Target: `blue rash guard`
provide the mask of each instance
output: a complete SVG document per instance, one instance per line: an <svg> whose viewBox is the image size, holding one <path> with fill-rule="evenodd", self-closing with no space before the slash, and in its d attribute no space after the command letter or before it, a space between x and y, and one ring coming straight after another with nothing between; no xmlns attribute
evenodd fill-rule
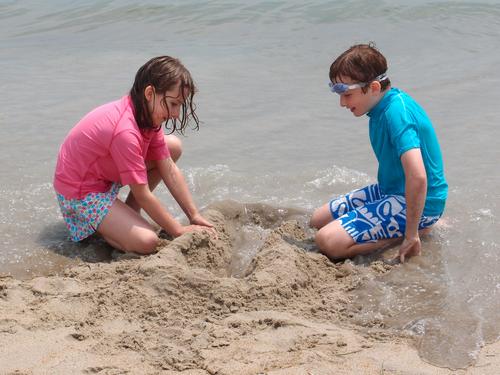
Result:
<svg viewBox="0 0 500 375"><path fill-rule="evenodd" d="M409 149L420 148L427 177L427 194L423 214L429 216L437 216L443 213L447 196L448 188L444 175L443 161L438 140L430 120L422 108L407 94L396 88L391 88L383 97L367 114L369 118L369 134L372 147L379 163L378 174L378 181L381 193L386 194L405 195L405 176L400 157Z"/></svg>

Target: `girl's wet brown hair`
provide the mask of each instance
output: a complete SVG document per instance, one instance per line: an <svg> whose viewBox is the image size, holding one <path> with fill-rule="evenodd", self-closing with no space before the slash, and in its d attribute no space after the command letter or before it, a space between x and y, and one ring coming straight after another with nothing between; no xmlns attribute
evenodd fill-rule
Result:
<svg viewBox="0 0 500 375"><path fill-rule="evenodd" d="M195 111L196 107L193 102L193 96L197 90L190 73L178 59L168 56L159 56L153 58L147 62L137 71L134 83L130 91L131 98L134 108L134 117L140 129L145 130L155 129L148 107L148 104L144 93L147 86L151 85L154 89L156 95L163 95L163 103L168 111L165 95L166 92L172 89L179 83L179 94L182 95L183 103L181 107L181 111L180 120L173 119L170 126L168 120L165 126L171 133L177 130L183 134L188 123L192 120L195 122L194 128L198 129L199 125L199 121Z"/></svg>
<svg viewBox="0 0 500 375"><path fill-rule="evenodd" d="M348 77L355 82L370 82L380 75L387 72L387 62L384 56L378 50L372 42L368 44L360 44L352 46L335 60L330 67L329 75L331 82L340 82L340 77ZM380 82L382 92L390 85L390 80L387 78ZM367 91L368 87L362 87L363 92Z"/></svg>

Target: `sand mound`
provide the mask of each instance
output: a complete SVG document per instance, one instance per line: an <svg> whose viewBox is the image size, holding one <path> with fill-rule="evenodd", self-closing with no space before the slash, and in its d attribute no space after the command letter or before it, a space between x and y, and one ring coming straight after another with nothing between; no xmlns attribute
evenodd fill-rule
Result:
<svg viewBox="0 0 500 375"><path fill-rule="evenodd" d="M366 273L387 272L386 265L375 264L363 269L348 262L335 264L320 254L311 251L311 233L295 218L299 213L260 205L245 205L224 201L204 213L217 227L218 239L206 233L190 233L172 241L164 240L158 254L145 257L122 256L109 263L84 264L66 271L64 275L41 277L25 282L7 278L0 279L0 370L4 373L29 374L64 374L73 373L96 374L260 374L312 374L351 373L380 373L381 359L386 357L385 366L404 369L406 360L418 365L421 373L436 373L434 368L418 361L418 356L396 337L380 330L375 321L366 324L373 329L362 334L355 331L350 323L355 308L348 293L362 283ZM238 277L234 277L232 266L240 228L246 225L258 225L265 235L255 255ZM398 357L391 360L391 353L398 353Z"/></svg>

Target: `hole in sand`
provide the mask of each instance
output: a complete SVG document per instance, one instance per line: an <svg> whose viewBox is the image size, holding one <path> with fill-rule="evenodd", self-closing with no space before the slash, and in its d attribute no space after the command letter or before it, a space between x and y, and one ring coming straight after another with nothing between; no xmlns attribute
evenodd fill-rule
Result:
<svg viewBox="0 0 500 375"><path fill-rule="evenodd" d="M252 260L263 246L267 238L272 232L275 229L287 222L296 221L300 227L308 230L307 221L309 216L308 211L291 208L279 208L263 204L244 204L231 201L225 201L214 204L210 207L219 211L225 216L226 222L226 229L230 238L231 250L231 260L228 271L229 275L233 277L241 278L246 276L248 268ZM311 250L311 241L303 241L293 236L284 236L283 238L292 244L303 248L307 250Z"/></svg>

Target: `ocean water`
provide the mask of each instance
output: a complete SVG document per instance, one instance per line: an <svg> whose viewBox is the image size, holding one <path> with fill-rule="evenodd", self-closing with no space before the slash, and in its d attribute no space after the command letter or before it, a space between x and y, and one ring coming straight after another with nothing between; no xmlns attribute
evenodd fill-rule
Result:
<svg viewBox="0 0 500 375"><path fill-rule="evenodd" d="M443 152L450 191L444 222L424 244L423 256L368 283L358 296L362 304L360 321L377 315L387 327L413 332L421 337L420 356L435 365L456 368L470 366L483 343L499 340L500 280L500 236L498 214L500 177L498 67L500 63L500 1L313 1L239 1L223 0L131 1L70 1L0 0L0 141L2 161L0 165L0 272L24 277L55 272L79 260L96 261L109 257L109 251L93 244L70 245L57 208L51 182L58 147L69 129L87 112L98 105L119 98L130 89L136 69L152 56L167 54L180 58L192 73L200 91L196 99L201 125L199 131L187 131L181 164L199 207L224 199L301 209L306 215L331 197L376 180L376 161L369 145L366 118L356 118L339 106L338 97L328 91L328 67L336 56L355 43L373 41L388 59L391 82L417 99L432 118ZM176 215L181 213L164 190L158 193ZM253 231L246 238L257 240Z"/></svg>

